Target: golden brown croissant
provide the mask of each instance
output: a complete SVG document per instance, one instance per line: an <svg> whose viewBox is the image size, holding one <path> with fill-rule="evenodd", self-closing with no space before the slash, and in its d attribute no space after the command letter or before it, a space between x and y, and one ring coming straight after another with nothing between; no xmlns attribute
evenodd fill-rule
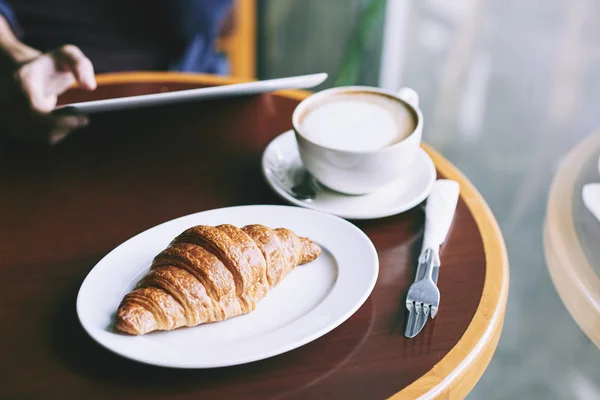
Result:
<svg viewBox="0 0 600 400"><path fill-rule="evenodd" d="M133 290L125 296L118 309L115 326L118 331L136 335L158 330L170 330L184 326L193 326L204 323L220 321L253 311L257 303L295 267L313 260L322 253L318 245L306 238L301 238L286 228L271 229L261 225L249 225L240 229L231 225L207 226L199 225L186 230L174 239L167 248L155 257L149 272L141 279Z"/></svg>

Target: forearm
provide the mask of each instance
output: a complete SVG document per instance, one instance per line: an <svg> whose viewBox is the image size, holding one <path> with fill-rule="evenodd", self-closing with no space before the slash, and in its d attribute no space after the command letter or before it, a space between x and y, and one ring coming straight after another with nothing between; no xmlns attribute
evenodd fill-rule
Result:
<svg viewBox="0 0 600 400"><path fill-rule="evenodd" d="M25 44L18 39L12 30L10 26L4 17L0 14L0 66L3 68L10 66L15 66L26 62L42 54L37 50Z"/></svg>

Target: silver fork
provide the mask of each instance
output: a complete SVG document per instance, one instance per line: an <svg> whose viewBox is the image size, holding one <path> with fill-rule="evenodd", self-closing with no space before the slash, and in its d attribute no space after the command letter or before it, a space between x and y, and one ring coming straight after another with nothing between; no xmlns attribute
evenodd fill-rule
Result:
<svg viewBox="0 0 600 400"><path fill-rule="evenodd" d="M459 187L457 182L449 180L439 180L434 183L425 208L425 225L422 252L419 259L415 282L410 286L406 300L406 306L408 313L405 330L405 336L411 338L417 335L424 326L429 317L434 318L437 314L440 301L440 293L437 286L440 264L439 251L441 245L445 240L453 220L459 195Z"/></svg>
<svg viewBox="0 0 600 400"><path fill-rule="evenodd" d="M424 276L410 286L407 296L406 305L409 315L405 330L405 336L411 338L417 335L420 331L429 317L433 318L437 315L440 299L440 292L433 280L434 269L440 267L439 258L435 252L431 249L427 249L420 258L419 263L419 269L424 268Z"/></svg>

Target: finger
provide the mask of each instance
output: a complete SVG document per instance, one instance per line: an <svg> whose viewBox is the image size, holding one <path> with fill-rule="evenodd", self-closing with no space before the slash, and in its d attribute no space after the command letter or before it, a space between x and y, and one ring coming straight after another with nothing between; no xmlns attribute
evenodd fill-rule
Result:
<svg viewBox="0 0 600 400"><path fill-rule="evenodd" d="M16 91L13 96L13 102L17 101L21 107L34 112L47 113L53 110L56 105L57 96L61 94L76 82L74 75L71 71L56 71L58 61L53 54L44 54L37 59L21 67L14 75Z"/></svg>
<svg viewBox="0 0 600 400"><path fill-rule="evenodd" d="M65 115L43 114L38 114L33 116L37 124L43 127L43 129L46 133L56 131L60 131L64 130L69 131L76 129L82 128L88 125L89 121L87 117L82 115Z"/></svg>
<svg viewBox="0 0 600 400"><path fill-rule="evenodd" d="M91 89L95 88L95 81L93 67L91 62L77 46L71 45L64 45L57 50L56 54L62 65L67 67L75 76L78 82L85 86L89 87Z"/></svg>
<svg viewBox="0 0 600 400"><path fill-rule="evenodd" d="M58 129L51 132L49 136L49 144L51 145L55 145L62 141L69 135L70 131L65 129L61 130Z"/></svg>
<svg viewBox="0 0 600 400"><path fill-rule="evenodd" d="M53 63L56 61L50 56L46 54L22 67L14 73L15 85L15 92L12 97L12 103L17 102L21 111L28 110L36 112L45 113L50 111L54 108L57 95L63 92L76 80L71 72L55 72Z"/></svg>
<svg viewBox="0 0 600 400"><path fill-rule="evenodd" d="M54 122L54 126L60 128L68 128L75 129L83 127L88 125L89 121L86 116L78 115L67 115L63 116L55 117Z"/></svg>
<svg viewBox="0 0 600 400"><path fill-rule="evenodd" d="M54 117L51 122L53 126L52 127L49 132L48 140L51 145L57 144L63 140L72 132L77 129L82 128L88 125L90 120L85 116L68 115L66 116Z"/></svg>
<svg viewBox="0 0 600 400"><path fill-rule="evenodd" d="M60 66L68 70L73 73L77 81L81 84L84 89L93 90L96 88L96 82L94 74L93 64L91 62L78 47L71 45L64 45L53 53L58 61Z"/></svg>
<svg viewBox="0 0 600 400"><path fill-rule="evenodd" d="M75 129L85 126L88 122L86 116L74 115L70 115L56 116L52 114L41 113L34 110L26 110L19 107L14 103L1 104L6 113L0 114L0 131L14 140L36 146L46 146L55 143L66 136L70 132Z"/></svg>
<svg viewBox="0 0 600 400"><path fill-rule="evenodd" d="M76 81L74 74L70 72L62 72L54 74L50 77L46 84L46 87L44 93L47 96L55 96L59 95L63 93L73 85Z"/></svg>

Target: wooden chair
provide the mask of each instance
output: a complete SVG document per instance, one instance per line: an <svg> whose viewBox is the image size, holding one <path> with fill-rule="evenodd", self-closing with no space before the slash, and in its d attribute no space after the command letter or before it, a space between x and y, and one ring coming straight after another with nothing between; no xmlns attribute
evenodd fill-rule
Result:
<svg viewBox="0 0 600 400"><path fill-rule="evenodd" d="M218 50L226 54L230 62L231 74L233 77L256 79L256 0L236 0L232 13L228 17L224 27L225 33L217 42L217 46Z"/></svg>

